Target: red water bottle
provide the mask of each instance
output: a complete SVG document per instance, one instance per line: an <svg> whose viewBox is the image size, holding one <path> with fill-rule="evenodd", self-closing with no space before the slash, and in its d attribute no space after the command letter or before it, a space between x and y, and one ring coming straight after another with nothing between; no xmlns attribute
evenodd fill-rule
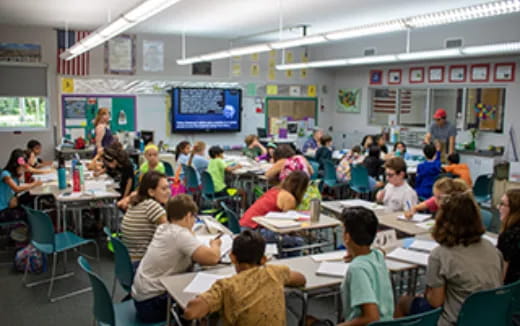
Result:
<svg viewBox="0 0 520 326"><path fill-rule="evenodd" d="M73 186L73 192L80 192L81 190L80 173L78 169L74 167L73 172L72 180Z"/></svg>

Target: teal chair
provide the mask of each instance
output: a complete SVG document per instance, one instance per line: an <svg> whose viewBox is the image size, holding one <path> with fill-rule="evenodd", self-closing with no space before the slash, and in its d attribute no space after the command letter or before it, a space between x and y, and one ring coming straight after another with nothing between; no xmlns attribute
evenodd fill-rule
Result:
<svg viewBox="0 0 520 326"><path fill-rule="evenodd" d="M110 231L108 227L104 227L103 231L109 238L113 248L114 249L115 267L114 279L112 289L112 298L114 297L116 286L116 280L118 280L120 285L124 290L128 294L130 294L133 282L134 276L134 270L132 262L127 247L123 244L121 240L113 235Z"/></svg>
<svg viewBox="0 0 520 326"><path fill-rule="evenodd" d="M489 231L492 223L493 217L492 211L484 209L481 208L480 210L482 222L486 229L487 230Z"/></svg>
<svg viewBox="0 0 520 326"><path fill-rule="evenodd" d="M212 201L218 201L228 199L232 197L230 195L218 196L215 195L215 190L213 181L211 176L207 171L203 171L201 174L202 191L202 196L205 200Z"/></svg>
<svg viewBox="0 0 520 326"><path fill-rule="evenodd" d="M323 185L321 186L326 186L334 191L336 198L341 197L341 191L347 187L349 183L343 182L338 182L336 174L336 166L332 161L328 160L323 160L324 172L323 180L322 181Z"/></svg>
<svg viewBox="0 0 520 326"><path fill-rule="evenodd" d="M512 311L513 293L518 293L520 286L520 281L494 289L475 292L466 298L461 307L458 317L457 326L491 325L496 326L507 326L511 325L512 319Z"/></svg>
<svg viewBox="0 0 520 326"><path fill-rule="evenodd" d="M88 276L92 287L94 303L93 310L95 320L97 325L122 326L145 326L164 325L164 322L158 323L143 323L138 320L133 300L129 300L119 303L114 304L106 287L102 279L96 274L92 270L89 263L84 257L80 256L78 259L78 264Z"/></svg>
<svg viewBox="0 0 520 326"><path fill-rule="evenodd" d="M227 206L224 202L220 202L220 205L224 211L225 215L228 217L227 221L227 225L230 230L235 234L239 234L241 231L239 223L239 218L236 213Z"/></svg>
<svg viewBox="0 0 520 326"><path fill-rule="evenodd" d="M492 197L493 178L493 174L482 175L478 176L474 184L473 189L474 196L476 200L479 204L490 201Z"/></svg>
<svg viewBox="0 0 520 326"><path fill-rule="evenodd" d="M190 194L194 194L198 193L200 188L198 187L200 186L197 174L195 170L192 166L188 166L183 164L182 167L184 173L185 181L185 185L187 189L187 190Z"/></svg>
<svg viewBox="0 0 520 326"><path fill-rule="evenodd" d="M427 312L401 318L396 319L389 321L379 321L370 323L369 326L436 326L442 311L442 308L438 308Z"/></svg>
<svg viewBox="0 0 520 326"><path fill-rule="evenodd" d="M165 172L166 176L171 177L175 176L174 175L174 171L172 166L169 162L163 161L161 161L163 164L165 168Z"/></svg>
<svg viewBox="0 0 520 326"><path fill-rule="evenodd" d="M311 176L311 180L317 180L319 177L319 163L314 160L308 160L309 164L311 165L313 170L313 174Z"/></svg>
<svg viewBox="0 0 520 326"><path fill-rule="evenodd" d="M58 259L58 254L88 244L94 244L96 248L97 258L99 262L99 248L94 240L85 239L69 231L58 233L54 232L52 221L46 213L26 207L24 207L27 213L29 223L31 230L31 244L38 250L44 254L53 256L51 274L51 278L30 283L26 283L29 266L29 260L27 260L23 280L27 287L32 287L41 284L50 282L47 296L52 303L84 292L90 291L90 288L74 291L58 297L52 297L52 292L55 280L70 277L75 273L67 273L56 276L56 267Z"/></svg>
<svg viewBox="0 0 520 326"><path fill-rule="evenodd" d="M355 192L361 194L370 194L369 176L366 167L360 164L351 165L351 179L349 183L350 188Z"/></svg>

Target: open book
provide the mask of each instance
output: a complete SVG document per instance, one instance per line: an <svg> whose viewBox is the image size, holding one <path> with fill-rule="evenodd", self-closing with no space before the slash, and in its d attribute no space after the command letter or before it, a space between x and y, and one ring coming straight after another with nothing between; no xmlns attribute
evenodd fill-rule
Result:
<svg viewBox="0 0 520 326"><path fill-rule="evenodd" d="M424 253L417 251L402 248L398 248L388 254L386 258L391 258L397 260L406 262L423 266L427 266L428 263L429 253Z"/></svg>
<svg viewBox="0 0 520 326"><path fill-rule="evenodd" d="M341 250L339 251L335 251L319 254L312 255L311 257L315 262L332 261L343 261L343 258L347 255L347 251L345 250Z"/></svg>
<svg viewBox="0 0 520 326"><path fill-rule="evenodd" d="M310 219L310 215L300 212L292 210L290 210L286 212L270 212L265 215L264 218L271 219L278 219L299 220L304 219L308 220Z"/></svg>
<svg viewBox="0 0 520 326"><path fill-rule="evenodd" d="M222 257L231 251L233 240L230 235L226 234L225 234L220 237L221 241L222 241L220 251L221 249L221 257ZM204 245L209 247L210 245L211 240L212 240L218 237L218 235L196 235L197 239L199 239Z"/></svg>
<svg viewBox="0 0 520 326"><path fill-rule="evenodd" d="M327 262L323 261L325 262L321 262L316 272L316 274L320 275L338 277L345 277L346 274L349 266L349 264L341 262Z"/></svg>

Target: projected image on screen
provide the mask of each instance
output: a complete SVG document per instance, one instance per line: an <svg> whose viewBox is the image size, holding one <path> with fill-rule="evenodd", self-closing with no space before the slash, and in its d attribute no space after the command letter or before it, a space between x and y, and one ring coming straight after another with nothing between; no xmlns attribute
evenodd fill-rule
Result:
<svg viewBox="0 0 520 326"><path fill-rule="evenodd" d="M180 89L180 114L222 114L224 109L224 91L221 89Z"/></svg>

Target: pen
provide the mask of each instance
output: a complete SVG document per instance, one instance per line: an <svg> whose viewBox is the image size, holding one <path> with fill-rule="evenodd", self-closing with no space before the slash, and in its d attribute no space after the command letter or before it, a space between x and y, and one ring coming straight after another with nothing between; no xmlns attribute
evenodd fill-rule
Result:
<svg viewBox="0 0 520 326"><path fill-rule="evenodd" d="M409 200L408 201L407 199L406 204L409 212L411 209L411 204Z"/></svg>

